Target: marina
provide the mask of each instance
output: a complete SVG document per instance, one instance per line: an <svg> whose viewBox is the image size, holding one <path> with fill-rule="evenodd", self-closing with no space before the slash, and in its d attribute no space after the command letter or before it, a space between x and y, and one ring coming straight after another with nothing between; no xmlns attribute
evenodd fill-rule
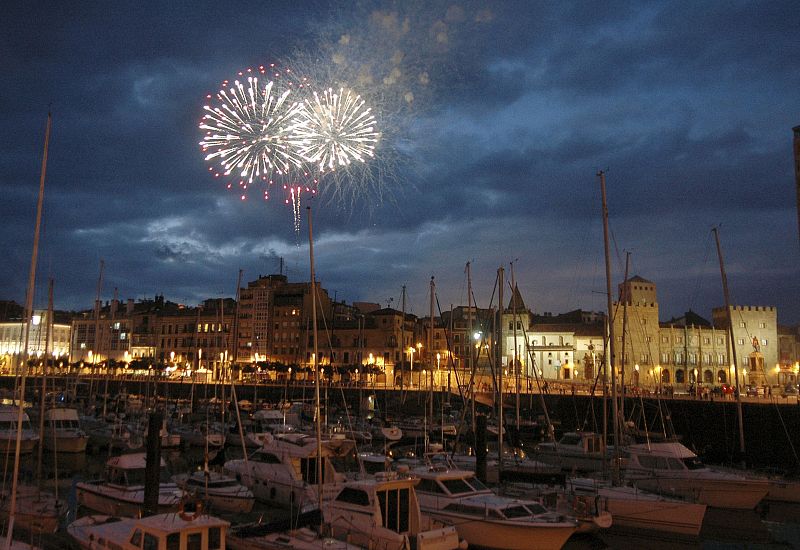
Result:
<svg viewBox="0 0 800 550"><path fill-rule="evenodd" d="M690 498L678 501L671 508L669 499L682 496L674 493L648 496L643 489L637 490L625 484L614 489L613 484L601 485L598 479L570 478L570 468L565 468L565 477L561 477L561 485L554 486L546 483L548 477L553 481L553 471L544 463L539 471L533 465L526 476L515 474L513 468L514 460L507 457L503 464L509 468L509 472L500 474L502 482L485 486L479 484L467 494L456 494L457 500L440 500L458 479L475 479L474 469L480 468L479 462L471 461L472 472L457 466L444 453L445 462L432 462L430 467L413 456L424 451L426 443L434 450L452 446L457 435L443 433L439 427L430 427L427 438L416 433L408 437L396 438L396 432L389 432L390 438L363 444L333 434L331 454L325 461L325 496L323 500L324 518L334 518L355 512L355 504L360 501L353 491L374 491L368 483L369 479L381 481L383 475L400 475L397 482L389 478L383 483L394 483L393 488L402 479L411 479L412 483L406 487L416 487L415 503L419 499L422 517L436 525L473 526L473 521L461 525L468 517L470 506L479 505L483 511L490 502L499 509L498 514L512 514L502 511L510 506L532 510L543 526L556 519L573 522L571 529L564 523L565 535L529 535L504 535L505 545L498 548L539 548L627 548L641 543L641 537L646 535L647 547L680 548L723 548L727 545L747 544L749 548L792 548L800 526L797 520L800 503L780 500L780 496L770 499L759 498L758 503L743 510L737 510L711 501L706 512L703 500L697 501ZM308 441L308 449L314 451L313 423L299 415L296 426L288 433L279 423L274 432L266 431L257 418L271 417L258 411L277 411L282 398L288 396L295 402L308 392L309 387L295 386L287 393L285 385L236 383L236 394L242 397L251 411L247 414L240 410L244 436L250 426L259 431L263 446L227 444L223 447L199 446L184 441L177 450L161 449L163 468L161 479L167 479L171 474L180 486L191 492L191 496L181 492L179 487L173 484L160 491L168 498L175 498L168 513L176 516L187 503L201 502L202 514L209 514L231 524L236 532L249 525L248 529L253 529L254 522L265 525L285 522L294 513L307 514L315 511L318 498L315 492L304 494L302 487L313 487L316 482L314 470L316 462L307 460L303 441ZM104 515L135 518L141 515L140 507L126 508L122 502L137 491L144 491L144 453L136 454L134 448L121 448L110 445L109 441L100 437L93 439L90 435L85 453L72 450L55 453L46 449L43 456L41 490L51 494L56 490L63 503L56 513L57 522L53 528L27 524L31 531L23 530L32 542L38 542L42 548L80 548L79 540L97 525L98 529L109 521ZM401 394L399 390L333 386L328 388L329 400L323 406L333 417L338 411L349 410L352 419L371 422L381 419L385 425L395 421L401 424L417 418L421 424L426 424L425 416L428 409L426 401L430 393L421 391ZM214 405L195 397L204 393L180 381L160 381L159 397L151 402L150 407L136 405L127 412L113 409L114 417L124 417L129 424L141 423L136 417L145 418L153 406L168 413L164 425L169 428L177 424L179 417L178 410L187 407L194 393L195 423L204 424L206 411ZM592 404L599 406L603 396L560 394L543 396L552 416L568 408L564 402L572 401L571 407L581 407ZM96 480L110 477L118 483L110 486L112 492L122 490L128 496L119 500L120 504L99 506L94 500L87 498L87 490L101 487ZM263 481L255 482L238 472L237 461L241 462L246 454L249 458L248 465L271 463L277 468L280 460L289 460L287 470L276 469L274 474L264 474ZM134 387L142 381L115 381L110 382L110 392L128 395L132 403L147 402L147 394L135 394ZM693 407L703 410L723 406L733 407L731 403L719 404L695 400L687 401L666 399L662 405L678 411ZM759 408L774 409L774 404L753 402L744 405L745 417L763 414ZM335 527L336 519L329 533L358 547L358 537ZM317 544L309 541L310 532L300 530L292 535L285 531L287 540L294 536L295 544ZM796 404L781 406L784 422L797 422ZM435 409L446 405L454 406L455 396L436 392ZM279 447L269 450L280 438L285 438L290 449L297 448L284 459ZM454 548L458 546L458 540L477 539L476 534L487 532L479 527L474 533L460 529ZM275 529L262 536L258 547L271 548L275 542L265 542L279 537ZM353 502L349 508L334 512L343 490ZM521 447L528 457L536 457L536 441L525 441ZM379 466L368 467L369 471L359 465L358 455L375 455L371 462ZM570 434L573 428L565 415L561 420L558 434ZM35 478L34 464L25 464L21 473L23 479ZM693 445L697 440L698 433L678 434L682 442ZM670 521L666 515L667 511L679 505L686 507ZM239 540L238 544L255 544L252 538L243 540L238 534L228 538L230 548L232 540ZM69 405L78 410L92 409L89 402L79 401ZM235 423L228 423L228 429L234 441L239 439L238 428ZM310 485L291 481L295 468ZM476 410L492 419L491 408L478 404ZM532 419L538 417L537 410L522 409L523 416ZM362 397L362 405L345 408L360 393ZM594 515L602 510L610 517L606 524ZM242 496L246 499L248 494L255 495L255 506L251 497L249 504L240 504ZM469 547L490 548L492 544L473 542ZM780 464L763 462L760 467L777 469ZM454 516L442 515L437 509L453 509ZM471 452L470 435L463 436L467 451ZM258 459L265 452L273 454L274 460ZM541 480L532 482L530 473L541 474ZM507 427L510 434L513 430L513 421L509 416ZM515 511L508 521L522 521ZM130 493L130 483L143 483L138 488L132 487L134 493ZM699 521L689 519L696 511L700 513ZM113 529L125 531L127 524L122 523ZM382 403L386 408L370 407L370 403ZM297 466L292 466L289 456L296 456ZM57 376L52 385L58 392L59 380ZM33 407L36 395L30 394L28 399ZM23 520L19 517L17 527L25 529ZM99 412L101 403L97 398L94 410ZM587 527L579 528L579 521L588 521ZM234 407L230 404L227 409L235 418ZM586 512L594 506L600 506L586 517ZM765 488L761 497L767 496L766 482L761 482ZM766 460L755 452L754 460ZM443 488L432 488L440 480ZM540 541L539 547L526 539ZM363 399L365 391L373 399ZM479 460L495 460L491 455ZM730 523L732 517L736 517L735 526ZM459 481L465 487L472 483ZM120 465L110 470L109 464ZM245 486L236 484L240 478ZM592 495L584 500L580 495ZM768 456L779 456L775 451ZM334 393L338 394L337 398L329 397ZM591 467L580 471L593 471ZM411 523L418 525L419 518ZM87 415L81 415L81 423ZM755 471L750 477L755 480ZM246 487L249 483L252 494ZM456 512L453 503L458 503ZM5 383L14 381L6 378ZM615 523L614 516L620 515ZM256 421L249 421L251 415ZM740 476L748 475L739 471ZM90 517L99 519L79 519ZM652 511L648 512L645 503Z"/></svg>

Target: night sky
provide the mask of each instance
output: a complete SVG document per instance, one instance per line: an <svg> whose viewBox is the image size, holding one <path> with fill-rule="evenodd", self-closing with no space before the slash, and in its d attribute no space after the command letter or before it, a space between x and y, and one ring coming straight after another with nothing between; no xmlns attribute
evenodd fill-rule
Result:
<svg viewBox="0 0 800 550"><path fill-rule="evenodd" d="M317 278L337 300L378 302L400 309L401 287L407 285L408 312L427 315L430 276L435 276L441 309L467 303L465 264L471 261L474 292L481 308L491 305L497 267L513 268L527 306L537 313L605 309L605 277L598 169L607 173L614 289L624 276L625 251L631 251L631 272L657 283L662 321L691 309L710 320L712 308L724 304L712 227L718 225L733 304L777 306L781 324L800 324L800 262L792 151L792 127L800 124L800 10L795 2L346 2L301 1L199 2L10 2L0 19L0 140L1 298L25 303L47 111L53 114L35 305L46 308L47 278L54 278L57 309L90 309L103 259L102 298L139 299L160 295L191 306L205 299L234 295L239 268L245 282L281 269L295 282L309 279L307 205L312 207ZM263 201L263 188L251 185L243 202L241 190L213 177L198 144L203 135L198 125L207 96L244 69L272 63L304 76L319 87L346 85L364 96L376 114L382 137L370 162L322 179L318 196L303 195L301 231L297 233L280 184Z"/></svg>

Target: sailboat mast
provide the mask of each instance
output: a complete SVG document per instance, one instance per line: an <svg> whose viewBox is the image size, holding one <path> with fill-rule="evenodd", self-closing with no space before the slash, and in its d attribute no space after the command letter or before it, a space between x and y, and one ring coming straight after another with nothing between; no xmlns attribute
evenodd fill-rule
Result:
<svg viewBox="0 0 800 550"><path fill-rule="evenodd" d="M400 365L401 369L400 376L401 404L404 400L404 378L403 369L405 353L405 334L406 302L406 286L402 285L402 292L401 304L402 312L401 328L400 359Z"/></svg>
<svg viewBox="0 0 800 550"><path fill-rule="evenodd" d="M499 479L502 479L503 455L504 410L503 401L503 387L504 381L503 374L503 363L502 365L504 343L503 331L504 293L503 295L505 281L504 276L504 269L501 265L498 269L498 311L495 338L496 336L496 366L498 378L498 390L499 394L498 411L498 463Z"/></svg>
<svg viewBox="0 0 800 550"><path fill-rule="evenodd" d="M515 418L517 431L519 434L520 422L520 362L518 356L517 329L517 289L515 280L514 265L513 260L510 264L512 295L512 312L513 334L513 342L514 350L512 355L513 361L513 367L512 374L515 378Z"/></svg>
<svg viewBox="0 0 800 550"><path fill-rule="evenodd" d="M433 369L433 346L434 316L435 284L434 277L431 275L430 286L430 308L429 327L427 347L428 347L428 361L429 381L431 382L429 385L429 415L431 429L433 426L433 414L434 410L433 401L434 394L433 389L433 382L434 378Z"/></svg>
<svg viewBox="0 0 800 550"><path fill-rule="evenodd" d="M606 281L608 338L607 358L604 365L610 366L611 372L611 391L612 407L613 429L613 438L615 449L619 449L619 432L616 373L614 362L615 356L615 345L613 315L613 307L611 289L611 271L609 241L608 214L607 200L605 180L605 174L602 170L597 173L600 179L604 238L604 246Z"/></svg>
<svg viewBox="0 0 800 550"><path fill-rule="evenodd" d="M630 256L630 252L626 251L626 261L623 288L626 295L620 295L620 299L623 303L623 316L622 339L621 362L621 375L622 393L620 401L620 418L625 419L624 409L625 405L625 367L627 359L626 352L626 342L628 331L627 327L628 321L627 307L629 299L627 283L628 281Z"/></svg>
<svg viewBox="0 0 800 550"><path fill-rule="evenodd" d="M742 459L744 459L745 453L745 444L743 426L743 419L739 381L738 364L734 339L734 332L732 314L726 273L724 267L722 252L717 227L712 228L715 238L719 261L724 296L726 315L729 328L729 336L732 362L734 367L735 385L735 393L737 405L737 414L739 437L739 449Z"/></svg>
<svg viewBox="0 0 800 550"><path fill-rule="evenodd" d="M320 375L318 365L317 311L316 308L316 289L313 244L312 212L310 206L307 207L308 218L310 271L312 310L313 352L313 366L315 378L315 405L317 457L316 463L317 469L318 497L318 502L319 510L322 511L323 487L322 448L321 439L321 432L322 428L321 421L320 384Z"/></svg>
<svg viewBox="0 0 800 550"><path fill-rule="evenodd" d="M37 477L40 489L43 477L42 474L43 452L44 442L46 436L44 419L46 408L47 384L47 364L50 354L52 339L53 294L53 279L49 279L48 298L48 305L45 343L44 360L42 374L42 386L40 398L40 416L39 429L40 439L38 447L37 466Z"/></svg>
<svg viewBox="0 0 800 550"><path fill-rule="evenodd" d="M467 336L468 348L468 357L469 361L468 365L471 377L469 389L471 398L471 416L473 437L476 437L477 432L475 402L475 385L474 381L475 375L475 369L473 359L473 351L472 340L474 332L472 301L471 272L470 267L470 262L466 262L467 282L468 304L467 314L468 316L468 327L469 331Z"/></svg>
<svg viewBox="0 0 800 550"><path fill-rule="evenodd" d="M12 477L11 498L9 506L9 521L7 530L5 547L10 549L13 532L21 450L21 442L27 363L29 355L28 349L30 328L32 323L36 272L41 221L43 208L44 188L52 115L48 113L39 188L33 245L26 297L25 316L25 327L24 348L21 356L22 364L18 366L20 378L18 401L17 430L16 438L14 468Z"/></svg>

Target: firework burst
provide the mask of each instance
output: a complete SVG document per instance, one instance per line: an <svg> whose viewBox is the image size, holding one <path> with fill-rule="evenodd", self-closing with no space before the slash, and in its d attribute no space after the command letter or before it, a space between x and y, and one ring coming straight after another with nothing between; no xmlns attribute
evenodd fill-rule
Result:
<svg viewBox="0 0 800 550"><path fill-rule="evenodd" d="M300 148L300 155L307 161L317 167L320 172L334 171L339 167L346 167L355 161L363 163L367 158L372 158L380 136L376 128L376 120L365 100L348 89L340 88L337 93L329 87L321 96L315 91L312 99L306 99L298 115L301 122L295 128L302 144Z"/></svg>
<svg viewBox="0 0 800 550"><path fill-rule="evenodd" d="M279 81L280 73L262 66L257 70L250 69L239 74L243 80L234 80L233 85L223 81L223 87L215 96L207 95L212 103L205 106L200 128L206 132L200 145L208 161L219 166L208 168L218 177L222 176L236 178L243 189L258 179L271 183L274 176L287 174L294 169L303 167L305 160L300 153L301 143L296 128L302 122L298 115L302 109L302 103L292 97L292 92L305 86L288 80Z"/></svg>

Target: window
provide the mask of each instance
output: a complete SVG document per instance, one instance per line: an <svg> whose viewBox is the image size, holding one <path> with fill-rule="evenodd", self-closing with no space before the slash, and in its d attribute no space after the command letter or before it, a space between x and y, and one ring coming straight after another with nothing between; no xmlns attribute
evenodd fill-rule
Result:
<svg viewBox="0 0 800 550"><path fill-rule="evenodd" d="M742 328L746 328L746 323L744 321L740 321L739 323L739 327Z"/></svg>
<svg viewBox="0 0 800 550"><path fill-rule="evenodd" d="M369 496L365 491L349 487L345 487L336 498L336 501L363 506L369 506Z"/></svg>
<svg viewBox="0 0 800 550"><path fill-rule="evenodd" d="M768 344L768 340L766 339L762 339L762 343L761 341L762 346L767 346Z"/></svg>
<svg viewBox="0 0 800 550"><path fill-rule="evenodd" d="M766 328L766 323L762 322L759 323L759 328L764 329Z"/></svg>
<svg viewBox="0 0 800 550"><path fill-rule="evenodd" d="M144 539L143 550L158 550L159 546L159 539L155 536L149 533L144 533Z"/></svg>
<svg viewBox="0 0 800 550"><path fill-rule="evenodd" d="M667 336L662 336L661 338L661 342L664 343L668 343L669 341L669 337Z"/></svg>
<svg viewBox="0 0 800 550"><path fill-rule="evenodd" d="M213 527L209 529L209 533L208 550L221 550L221 532L219 527Z"/></svg>
<svg viewBox="0 0 800 550"><path fill-rule="evenodd" d="M167 535L166 550L180 550L180 532L176 533L171 533Z"/></svg>
<svg viewBox="0 0 800 550"><path fill-rule="evenodd" d="M744 345L744 338L738 338L737 340L737 344L740 345Z"/></svg>
<svg viewBox="0 0 800 550"><path fill-rule="evenodd" d="M142 536L142 532L140 529L136 529L131 537L130 542L133 546L139 547L141 544Z"/></svg>
<svg viewBox="0 0 800 550"><path fill-rule="evenodd" d="M703 340L703 344L710 344L710 338L708 337L704 337Z"/></svg>
<svg viewBox="0 0 800 550"><path fill-rule="evenodd" d="M187 541L186 550L202 550L202 532L188 534Z"/></svg>

